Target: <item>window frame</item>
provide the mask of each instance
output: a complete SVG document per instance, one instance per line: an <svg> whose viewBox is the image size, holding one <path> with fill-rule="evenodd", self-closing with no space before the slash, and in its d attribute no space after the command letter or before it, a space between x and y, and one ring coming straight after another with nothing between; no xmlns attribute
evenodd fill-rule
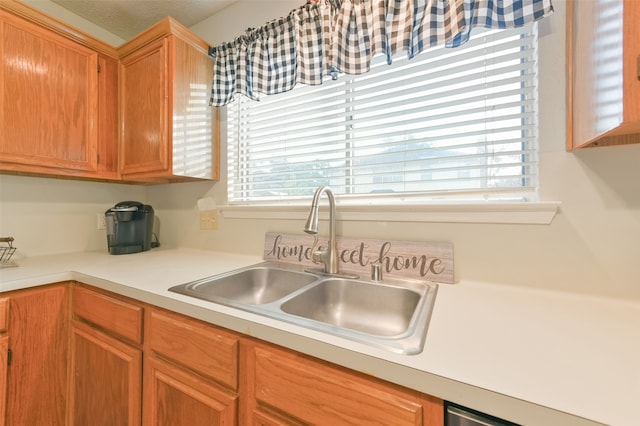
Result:
<svg viewBox="0 0 640 426"><path fill-rule="evenodd" d="M446 222L479 223L538 224L550 224L559 209L561 203L553 201L542 202L537 199L530 201L514 201L488 202L447 200L443 201L426 200L416 197L399 194L389 198L347 199L338 195L336 199L339 211L338 220L405 222ZM225 217L244 219L304 219L308 211L310 199L271 201L233 204L228 202L221 209ZM222 139L226 141L226 130L221 126ZM226 197L227 191L226 181L223 189ZM226 107L223 116L226 124ZM223 175L226 179L228 175L225 169ZM538 180L536 188L540 186L538 169ZM222 158L228 158L225 152ZM539 61L538 54L535 61ZM537 127L541 126L538 120ZM537 151L541 150L538 144Z"/></svg>

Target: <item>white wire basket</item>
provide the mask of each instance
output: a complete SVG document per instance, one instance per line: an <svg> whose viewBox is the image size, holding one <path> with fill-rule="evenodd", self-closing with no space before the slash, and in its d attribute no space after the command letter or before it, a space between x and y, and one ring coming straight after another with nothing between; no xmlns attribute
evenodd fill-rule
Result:
<svg viewBox="0 0 640 426"><path fill-rule="evenodd" d="M16 247L13 247L13 243L14 239L13 237L0 237L0 267L6 267L17 266L11 259L16 250Z"/></svg>

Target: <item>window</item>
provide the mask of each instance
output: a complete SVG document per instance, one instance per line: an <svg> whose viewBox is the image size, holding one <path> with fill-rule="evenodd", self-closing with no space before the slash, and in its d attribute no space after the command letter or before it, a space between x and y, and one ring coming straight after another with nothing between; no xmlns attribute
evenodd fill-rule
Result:
<svg viewBox="0 0 640 426"><path fill-rule="evenodd" d="M264 97L258 102L242 98L227 106L228 172L228 204L256 204L278 200L308 200L318 186L328 184L339 198L394 203L412 199L428 201L454 200L535 200L537 181L537 44L536 23L522 28L479 33L461 48L434 48L410 60L398 56L390 67L381 56L369 73L356 76L343 75L320 86L300 86L286 93Z"/></svg>

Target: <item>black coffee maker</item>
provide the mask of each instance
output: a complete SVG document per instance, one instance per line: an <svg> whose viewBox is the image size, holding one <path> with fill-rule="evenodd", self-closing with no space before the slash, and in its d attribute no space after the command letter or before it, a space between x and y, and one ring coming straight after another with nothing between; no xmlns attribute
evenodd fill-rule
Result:
<svg viewBox="0 0 640 426"><path fill-rule="evenodd" d="M117 204L105 212L105 217L108 247L109 253L114 255L135 253L149 250L152 246L152 240L154 220L154 211L152 207L135 201L124 201Z"/></svg>

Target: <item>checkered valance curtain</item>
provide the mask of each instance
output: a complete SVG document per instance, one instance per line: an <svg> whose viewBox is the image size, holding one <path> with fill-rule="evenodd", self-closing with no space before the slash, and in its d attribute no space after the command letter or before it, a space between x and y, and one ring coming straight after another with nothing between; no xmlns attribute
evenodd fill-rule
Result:
<svg viewBox="0 0 640 426"><path fill-rule="evenodd" d="M550 0L308 0L307 4L290 12L288 16L269 22L260 28L251 28L231 42L209 49L209 54L215 59L211 106L221 106L231 102L238 93L255 100L262 94L274 94L290 90L298 83L313 85L321 84L325 77L337 78L338 73L359 74L367 72L373 57L378 54L385 55L389 64L396 53L405 52L411 58L427 48L438 45L456 47L466 42L473 27L498 28L511 28L521 26L546 16L554 11Z"/></svg>

